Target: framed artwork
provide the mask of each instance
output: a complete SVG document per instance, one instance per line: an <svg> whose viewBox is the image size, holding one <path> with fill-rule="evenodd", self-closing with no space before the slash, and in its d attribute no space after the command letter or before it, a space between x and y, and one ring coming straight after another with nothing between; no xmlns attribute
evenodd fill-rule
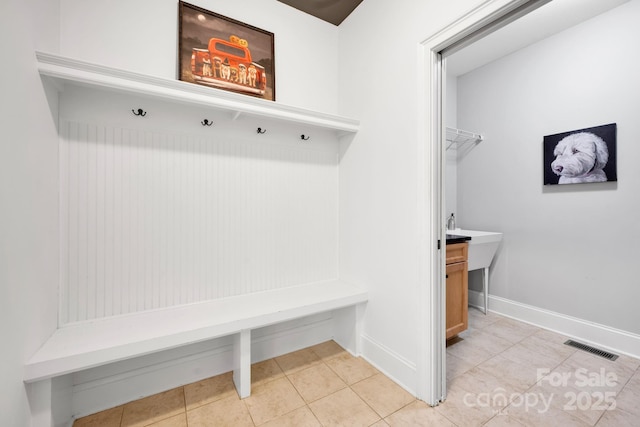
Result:
<svg viewBox="0 0 640 427"><path fill-rule="evenodd" d="M613 181L617 181L617 163L616 159L617 143L617 125L614 123L544 136L544 185L591 183Z"/></svg>
<svg viewBox="0 0 640 427"><path fill-rule="evenodd" d="M178 56L180 80L240 93L275 101L274 38L274 34L187 3L179 1L179 49Z"/></svg>

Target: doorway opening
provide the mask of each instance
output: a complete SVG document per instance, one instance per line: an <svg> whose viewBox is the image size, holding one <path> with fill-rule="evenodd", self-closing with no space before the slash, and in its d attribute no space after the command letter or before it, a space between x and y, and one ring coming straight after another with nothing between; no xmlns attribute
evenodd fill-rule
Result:
<svg viewBox="0 0 640 427"><path fill-rule="evenodd" d="M426 180L430 197L425 210L429 223L426 235L430 266L427 281L430 285L427 312L423 317L425 330L429 332L429 345L424 349L423 358L427 362L425 371L420 373L423 386L420 390L426 401L434 405L446 398L446 350L444 332L446 321L444 300L445 278L445 245L436 245L431 242L444 242L446 238L445 218L454 210L447 208L446 185L446 129L449 124L447 114L447 75L457 55L471 46L491 45L498 30L511 30L511 23L527 23L532 12L545 10L549 0L534 1L516 0L487 2L424 42L424 69L426 78L425 101L422 112L428 118L423 130L425 148ZM585 15L575 16L575 22L567 22L567 13L561 13L556 27L548 23L548 12L544 12L545 25L530 27L529 32L534 29L540 40L589 18ZM487 63L509 53L504 51L498 56L481 58ZM555 5L566 6L574 2L568 0L551 2ZM512 50L513 52L538 40L530 40ZM597 12L591 11L594 16L621 3L617 3ZM482 129L466 129L475 132L482 133Z"/></svg>

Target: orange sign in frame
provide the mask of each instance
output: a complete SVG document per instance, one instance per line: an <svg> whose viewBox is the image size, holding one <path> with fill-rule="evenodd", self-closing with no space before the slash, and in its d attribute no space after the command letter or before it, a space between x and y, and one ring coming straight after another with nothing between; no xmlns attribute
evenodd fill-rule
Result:
<svg viewBox="0 0 640 427"><path fill-rule="evenodd" d="M274 37L271 33L184 2L180 2L179 43L179 79L185 81L250 95L270 100L275 100Z"/></svg>

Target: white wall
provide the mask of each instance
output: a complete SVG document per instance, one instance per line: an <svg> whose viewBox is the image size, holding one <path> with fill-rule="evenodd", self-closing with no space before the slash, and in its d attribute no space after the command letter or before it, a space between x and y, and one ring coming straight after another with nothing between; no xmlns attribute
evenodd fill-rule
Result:
<svg viewBox="0 0 640 427"><path fill-rule="evenodd" d="M114 67L172 79L177 76L178 0L165 1L139 0L134 2L123 0L104 2L76 0L60 0L61 10L60 54ZM310 16L275 0L246 0L240 1L201 0L187 2L275 34L276 100L281 103L329 113L337 113L338 45L338 27Z"/></svg>
<svg viewBox="0 0 640 427"><path fill-rule="evenodd" d="M429 336L419 326L419 308L427 303L419 299L420 292L431 284L420 281L426 261L420 259L421 243L426 225L429 221L428 213L418 211L421 201L427 197L424 165L424 141L420 139L420 126L427 117L419 117L419 106L424 100L419 88L424 77L419 74L422 57L421 42L481 2L471 0L455 2L404 0L400 1L366 0L340 25L340 110L343 115L360 118L361 129L345 150L340 165L340 276L368 284L370 292L365 324L365 355L408 389L417 391L417 370L427 362L419 359L420 346Z"/></svg>
<svg viewBox="0 0 640 427"><path fill-rule="evenodd" d="M491 279L491 293L500 297L638 334L640 326L636 303L640 298L636 269L636 242L640 236L640 225L635 218L640 208L640 175L635 162L640 156L640 147L637 143L640 125L637 119L637 101L640 94L640 61L636 53L640 32L637 23L640 18L640 1L634 0L602 15L458 78L458 126L485 134L486 140L460 158L458 165L458 206L463 228L492 230L504 232L504 241L496 257ZM618 124L618 182L543 187L542 136L614 122Z"/></svg>
<svg viewBox="0 0 640 427"><path fill-rule="evenodd" d="M238 122L233 130L227 124L230 120L217 119L207 146L216 146L211 156L201 156L181 174L179 183L170 183L182 206L172 218L157 213L151 221L145 215L150 212L167 212L166 206L176 204L163 197L142 197L146 193L169 195L167 185L151 169L142 167L158 161L162 152L172 151L169 163L190 157L194 142L159 148L158 141L194 139L174 132L189 132L176 117L187 112L155 105L156 126L165 126L163 131L145 134L133 132L131 138L149 139L141 144L98 141L88 144L76 143L82 136L63 137L61 193L65 228L62 232L62 323L216 297L335 278L337 274L337 159L335 143L316 150L273 146L269 153L256 141L255 124ZM62 55L166 78L175 78L178 31L178 2L137 1L95 2L60 0L60 51ZM274 0L264 1L225 2L208 0L193 3L198 6L275 33L276 102L335 114L337 106L338 28ZM68 90L61 98L65 120L98 126L100 136L115 132L123 124L116 111L95 111L98 105L116 108L117 102L107 96L70 95ZM205 181L207 197L201 197L191 184L198 180L196 166L212 171L222 168L236 179ZM205 244L212 248L221 240L229 243L212 264L201 250L204 230L209 230ZM188 209L206 204L222 207L205 219L195 218ZM117 188L137 203L109 202L108 192ZM126 262L118 262L107 250L127 246ZM144 285L154 277L174 277L174 283ZM254 230L242 243L231 239L230 234L239 235L241 230ZM274 141L275 124L261 142ZM156 262L161 258L173 260L177 267L166 269L169 264ZM314 141L319 143L328 136L316 130ZM279 234L268 227L286 223ZM134 240L126 230L141 230ZM169 296L178 285L181 295ZM87 158L94 167L82 164ZM282 266L285 261L297 268Z"/></svg>
<svg viewBox="0 0 640 427"><path fill-rule="evenodd" d="M58 38L58 4L54 1L39 1L7 0L0 3L0 49L3 53L3 65L0 69L2 95L0 99L3 138L0 147L0 333L3 341L0 357L0 409L3 426L29 426L29 409L25 387L22 380L22 365L56 326L56 309L55 304L58 278L57 211L57 142L54 119L50 111L35 64L34 48L57 50ZM56 101L53 96L52 103L55 109Z"/></svg>
<svg viewBox="0 0 640 427"><path fill-rule="evenodd" d="M260 118L242 117L234 120L226 113L115 93L69 87L60 96L60 131L61 299L60 320L62 324L329 280L337 278L338 144L333 131L285 125ZM143 118L135 117L130 110L142 106L148 114ZM215 124L204 128L199 122L206 117ZM311 135L309 142L300 142L300 133ZM263 136L256 133L258 126L268 130Z"/></svg>

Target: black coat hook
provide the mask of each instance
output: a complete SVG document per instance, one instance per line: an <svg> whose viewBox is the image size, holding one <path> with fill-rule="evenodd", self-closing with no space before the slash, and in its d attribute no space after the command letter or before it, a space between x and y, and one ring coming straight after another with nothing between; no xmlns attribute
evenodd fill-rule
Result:
<svg viewBox="0 0 640 427"><path fill-rule="evenodd" d="M259 127L257 129L257 133L260 134L262 134L266 133L266 129L263 129Z"/></svg>
<svg viewBox="0 0 640 427"><path fill-rule="evenodd" d="M303 134L299 137L301 137L301 140L305 140L305 141L310 139L310 136L306 136Z"/></svg>
<svg viewBox="0 0 640 427"><path fill-rule="evenodd" d="M209 119L205 119L200 123L204 126L209 126L213 125L213 122L208 120Z"/></svg>
<svg viewBox="0 0 640 427"><path fill-rule="evenodd" d="M132 109L133 114L137 116L142 116L142 117L146 116L147 113L140 108L136 111Z"/></svg>

